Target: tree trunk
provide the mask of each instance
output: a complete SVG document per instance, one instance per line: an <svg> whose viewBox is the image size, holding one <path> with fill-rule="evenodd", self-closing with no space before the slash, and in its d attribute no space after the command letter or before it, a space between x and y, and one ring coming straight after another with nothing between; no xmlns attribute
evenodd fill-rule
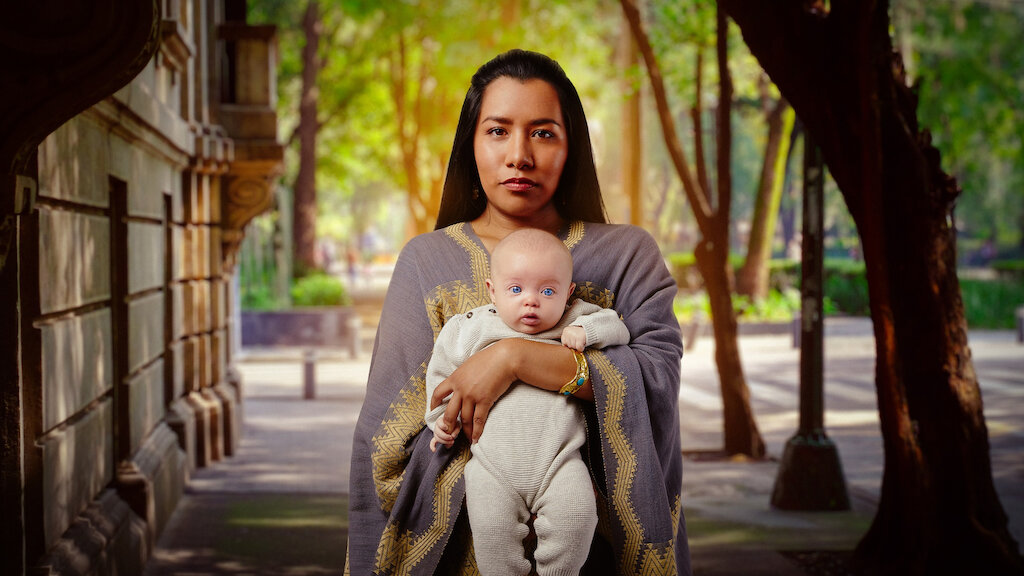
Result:
<svg viewBox="0 0 1024 576"><path fill-rule="evenodd" d="M764 444L755 422L739 353L735 315L731 305L732 282L728 259L729 246L728 236L731 201L731 185L729 161L731 143L730 116L731 82L726 64L727 50L725 39L727 33L725 13L719 13L718 56L721 84L718 138L718 196L717 210L712 210L707 191L693 177L677 136L674 122L668 103L660 68L640 19L640 15L634 0L620 0L648 72L667 149L682 183L702 236L695 255L711 303L716 345L716 359L721 385L726 452L760 458L764 456Z"/></svg>
<svg viewBox="0 0 1024 576"><path fill-rule="evenodd" d="M622 119L621 123L622 137L622 179L623 193L629 200L629 223L638 226L644 226L644 214L642 205L643 187L641 179L642 167L642 152L640 98L639 86L634 85L634 75L632 69L637 62L636 44L631 35L628 22L623 18L620 40L620 56L623 79L623 97L621 105Z"/></svg>
<svg viewBox="0 0 1024 576"><path fill-rule="evenodd" d="M745 261L738 275L736 288L738 294L749 296L755 300L763 300L769 293L769 274L768 263L770 259L784 181L786 163L795 115L783 97L767 114L768 136L757 194Z"/></svg>
<svg viewBox="0 0 1024 576"><path fill-rule="evenodd" d="M303 19L302 25L306 40L302 53L303 63L301 94L299 108L299 125L297 129L299 141L299 166L294 186L293 241L294 261L299 274L318 268L316 253L316 226L317 214L316 181L316 144L318 129L318 106L319 92L316 79L320 69L319 44L322 26L317 0L309 0Z"/></svg>
<svg viewBox="0 0 1024 576"><path fill-rule="evenodd" d="M750 395L743 370L738 343L738 328L731 297L732 291L731 268L728 263L726 245L702 239L695 249L696 263L704 281L710 304L715 344L715 359L718 370L723 408L724 452L731 455L743 454L755 458L764 458L766 449L764 442L759 432L750 402Z"/></svg>
<svg viewBox="0 0 1024 576"><path fill-rule="evenodd" d="M918 129L915 97L906 85L902 68L891 47L887 2L831 1L831 13L823 13L820 3L809 12L802 0L768 4L757 0L722 0L722 4L740 26L747 44L802 119L809 134L817 141L856 223L864 251L876 345L876 384L885 456L881 498L873 524L858 546L856 557L871 574L929 574L940 573L1021 574L1024 564L993 485L988 439L979 387L971 359L957 275L952 209L959 190L956 181L941 171L939 152L931 146L929 133Z"/></svg>

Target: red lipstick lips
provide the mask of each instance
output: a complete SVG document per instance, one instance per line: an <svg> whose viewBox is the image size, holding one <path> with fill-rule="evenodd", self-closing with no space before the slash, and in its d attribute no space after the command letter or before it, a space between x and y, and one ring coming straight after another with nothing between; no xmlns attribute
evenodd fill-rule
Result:
<svg viewBox="0 0 1024 576"><path fill-rule="evenodd" d="M537 183L527 178L510 178L500 183L511 191L523 191L528 190L536 186Z"/></svg>

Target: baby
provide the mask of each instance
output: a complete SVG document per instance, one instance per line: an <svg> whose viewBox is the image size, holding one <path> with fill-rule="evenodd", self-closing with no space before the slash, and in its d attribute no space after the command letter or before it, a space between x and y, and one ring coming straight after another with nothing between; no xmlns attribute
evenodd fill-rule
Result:
<svg viewBox="0 0 1024 576"><path fill-rule="evenodd" d="M495 247L491 256L491 277L486 281L492 303L452 317L438 334L427 370L426 397L430 398L437 386L474 353L502 339L512 337L562 344L577 351L577 376L563 387L560 395L525 384L514 384L490 410L485 428L477 443L471 446L472 457L465 469L467 507L477 564L482 574L526 574L532 569L521 544L528 533L527 521L534 514L537 548L534 555L538 574L577 574L585 563L598 519L591 478L579 452L587 437L582 409L571 396L588 378L587 363L581 352L586 348L627 344L631 336L616 312L578 299L567 308L567 302L574 290L571 253L558 238L542 230L525 229L511 233ZM424 414L427 425L434 433L431 450L440 444L451 447L460 429L460 422L446 423L443 418L446 402Z"/></svg>

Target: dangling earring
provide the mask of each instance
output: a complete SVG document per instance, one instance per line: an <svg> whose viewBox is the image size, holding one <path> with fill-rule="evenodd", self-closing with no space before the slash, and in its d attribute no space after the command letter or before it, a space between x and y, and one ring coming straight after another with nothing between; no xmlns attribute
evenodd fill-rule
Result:
<svg viewBox="0 0 1024 576"><path fill-rule="evenodd" d="M474 201L479 199L479 191L478 187L474 184L472 191L472 198Z"/></svg>

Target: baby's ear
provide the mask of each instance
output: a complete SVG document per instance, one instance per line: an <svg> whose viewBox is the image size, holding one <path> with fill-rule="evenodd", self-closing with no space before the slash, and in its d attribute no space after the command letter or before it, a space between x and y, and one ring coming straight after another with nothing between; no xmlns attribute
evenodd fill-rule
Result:
<svg viewBox="0 0 1024 576"><path fill-rule="evenodd" d="M489 296L493 305L495 298L495 291L494 286L491 279L487 278L485 281L488 291Z"/></svg>

